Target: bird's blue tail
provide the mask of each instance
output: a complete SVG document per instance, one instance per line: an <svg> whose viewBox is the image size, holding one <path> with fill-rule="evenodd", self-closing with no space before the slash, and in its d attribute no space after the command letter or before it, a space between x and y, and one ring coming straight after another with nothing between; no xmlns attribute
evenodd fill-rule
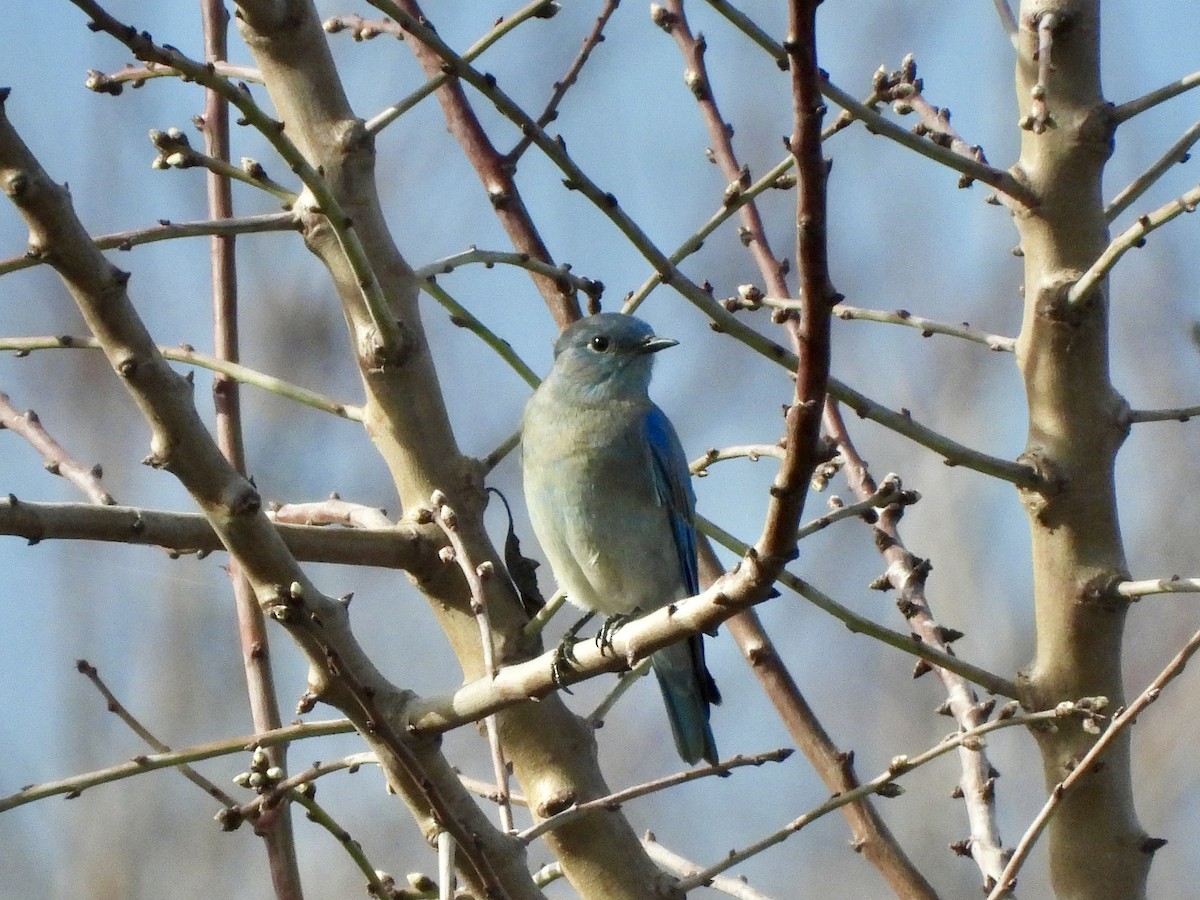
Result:
<svg viewBox="0 0 1200 900"><path fill-rule="evenodd" d="M675 743L680 756L691 765L703 759L712 764L718 762L718 754L709 721L710 705L720 703L720 694L705 664L702 636L696 635L653 654L651 661L661 689Z"/></svg>

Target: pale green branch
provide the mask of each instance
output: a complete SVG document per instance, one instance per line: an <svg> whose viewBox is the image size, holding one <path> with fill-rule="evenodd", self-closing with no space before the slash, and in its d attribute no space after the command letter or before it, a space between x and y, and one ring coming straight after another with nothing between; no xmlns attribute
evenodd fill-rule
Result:
<svg viewBox="0 0 1200 900"><path fill-rule="evenodd" d="M532 18L550 18L558 11L558 4L549 0L534 0L511 16L501 19L485 34L463 53L461 58L466 62L473 61L487 49L519 25ZM376 134L447 82L452 75L444 73L427 82L404 99L380 112L367 121L366 128L369 134ZM335 33L338 29L329 27L331 20L325 23L326 32Z"/></svg>
<svg viewBox="0 0 1200 900"><path fill-rule="evenodd" d="M1187 422L1192 418L1200 415L1200 406L1191 406L1191 407L1156 409L1132 410L1125 417L1128 423L1141 423L1167 421Z"/></svg>
<svg viewBox="0 0 1200 900"><path fill-rule="evenodd" d="M1112 114L1114 124L1120 124L1141 113L1153 107L1200 85L1200 70L1157 89L1143 96L1114 107Z"/></svg>
<svg viewBox="0 0 1200 900"><path fill-rule="evenodd" d="M896 781L902 776L960 747L980 748L984 745L983 737L992 731L1015 726L1028 726L1076 715L1090 721L1095 715L1088 701L1079 704L1067 703L1056 709L995 719L975 728L950 734L936 745L912 757L901 755L894 757L886 771L852 789L838 794L761 840L739 851L732 851L715 864L680 881L678 887L685 892L701 886L720 873L778 844L826 814L875 794L887 797L898 797L903 791Z"/></svg>
<svg viewBox="0 0 1200 900"><path fill-rule="evenodd" d="M403 339L369 259L353 224L323 176L309 162L294 142L287 137L281 123L271 117L253 100L244 84L237 85L219 75L210 66L187 57L175 48L155 44L147 34L124 24L110 14L94 0L70 0L73 4L90 16L96 28L109 34L129 48L138 59L171 67L187 78L213 91L239 110L245 123L263 135L297 175L312 196L313 205L329 223L354 273L366 307L383 344L390 348L402 347Z"/></svg>
<svg viewBox="0 0 1200 900"><path fill-rule="evenodd" d="M850 610L802 579L784 570L777 581L795 591L820 609L843 622L850 631L866 635L906 653L917 656L936 666L952 671L985 689L990 693L1014 698L1019 693L1016 685L1010 681L941 651L927 644L914 640L912 635L899 633L878 624ZM734 553L745 554L749 546L703 516L697 515L697 526L700 531Z"/></svg>
<svg viewBox="0 0 1200 900"><path fill-rule="evenodd" d="M177 362L193 365L219 373L238 382L250 385L321 411L330 413L352 421L362 421L362 407L344 403L237 363L199 352L185 344L177 347L159 346L159 351L165 358ZM33 351L64 349L103 349L95 337L64 336L0 338L0 352L9 351L24 357Z"/></svg>
<svg viewBox="0 0 1200 900"><path fill-rule="evenodd" d="M1193 212L1200 203L1200 184L1151 213L1140 216L1132 226L1112 240L1099 257L1071 288L1067 295L1068 303L1077 307L1090 301L1090 293L1109 273L1126 252L1143 244L1147 235L1183 214Z"/></svg>
<svg viewBox="0 0 1200 900"><path fill-rule="evenodd" d="M225 739L172 752L139 755L128 761L103 769L55 781L29 786L7 797L0 798L0 813L34 801L57 795L67 795L67 799L72 799L88 788L134 776L146 772L243 752L254 746L267 747L307 738L352 732L354 728L347 718L291 725L257 734Z"/></svg>
<svg viewBox="0 0 1200 900"><path fill-rule="evenodd" d="M1105 208L1105 217L1110 223L1144 193L1174 165L1186 162L1189 158L1189 150L1200 138L1200 121L1197 121L1157 160L1142 174L1122 190Z"/></svg>
<svg viewBox="0 0 1200 900"><path fill-rule="evenodd" d="M1076 763L1067 776L1052 789L1046 802L1020 840L995 887L988 896L988 900L997 900L1010 896L1015 884L1016 875L1026 860L1031 849L1068 793L1081 781L1096 771L1097 762L1122 732L1135 723L1139 715L1158 699L1166 685L1181 673L1190 659L1200 648L1200 630L1193 635L1179 652L1141 694L1126 708L1117 711L1104 732Z"/></svg>
<svg viewBox="0 0 1200 900"><path fill-rule="evenodd" d="M524 361L518 356L509 343L497 335L434 281L427 278L420 283L420 288L436 300L450 315L451 322L457 326L466 328L479 337L501 357L530 387L535 388L540 384L540 379Z"/></svg>
<svg viewBox="0 0 1200 900"><path fill-rule="evenodd" d="M162 220L155 226L118 232L95 237L94 242L99 249L127 251L135 246L184 237L209 236L228 236L300 229L299 217L290 212L282 212L225 219L206 220L178 223ZM44 264L48 261L42 256L31 256L27 254L0 261L0 275Z"/></svg>
<svg viewBox="0 0 1200 900"><path fill-rule="evenodd" d="M1037 197L1010 173L979 162L936 144L891 121L870 106L861 102L826 79L820 85L821 93L864 124L870 132L886 137L934 161L990 186L1027 207L1037 205ZM723 0L707 0L712 7L773 57L782 68L787 68L784 47L745 15Z"/></svg>
<svg viewBox="0 0 1200 900"><path fill-rule="evenodd" d="M1121 582L1116 586L1115 591L1119 596L1136 600L1142 597L1164 593L1187 593L1200 592L1200 578L1181 578L1176 576L1164 579L1153 579Z"/></svg>
<svg viewBox="0 0 1200 900"><path fill-rule="evenodd" d="M604 287L600 282L571 273L569 263L557 266L532 258L528 254L510 251L497 251L481 250L473 246L467 250L432 262L415 270L414 275L420 279L433 279L440 274L448 274L458 267L469 264L482 264L489 269L497 264L510 265L541 274L559 281L565 290L573 288L596 300L602 296Z"/></svg>

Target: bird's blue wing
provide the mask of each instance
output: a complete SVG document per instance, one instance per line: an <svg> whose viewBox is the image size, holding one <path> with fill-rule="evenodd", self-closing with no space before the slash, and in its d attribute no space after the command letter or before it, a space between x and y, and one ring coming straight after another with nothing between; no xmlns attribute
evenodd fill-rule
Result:
<svg viewBox="0 0 1200 900"><path fill-rule="evenodd" d="M694 508L695 504L686 457L676 432L664 413L653 404L645 419L645 432L653 463L653 481L660 504L667 510L686 587L690 596L699 593Z"/></svg>

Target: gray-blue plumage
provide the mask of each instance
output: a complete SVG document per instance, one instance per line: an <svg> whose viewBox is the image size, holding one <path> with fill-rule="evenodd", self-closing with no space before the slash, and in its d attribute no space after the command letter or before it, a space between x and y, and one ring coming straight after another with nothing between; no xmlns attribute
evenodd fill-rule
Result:
<svg viewBox="0 0 1200 900"><path fill-rule="evenodd" d="M693 495L684 451L670 422L648 396L653 354L677 342L655 336L648 324L632 316L608 312L583 319L564 330L556 342L553 369L526 406L522 434L525 496L535 533L561 587L574 604L610 617L650 611L698 592ZM709 705L721 700L704 662L702 637L697 635L655 653L652 658L679 753L687 762L716 761L717 753L709 721Z"/></svg>

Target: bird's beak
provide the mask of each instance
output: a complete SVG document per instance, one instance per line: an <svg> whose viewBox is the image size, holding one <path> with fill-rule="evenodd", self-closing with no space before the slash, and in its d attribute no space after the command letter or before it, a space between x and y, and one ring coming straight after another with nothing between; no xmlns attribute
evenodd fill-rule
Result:
<svg viewBox="0 0 1200 900"><path fill-rule="evenodd" d="M649 354L678 345L678 341L669 338L657 337L649 337L638 348L640 353Z"/></svg>

